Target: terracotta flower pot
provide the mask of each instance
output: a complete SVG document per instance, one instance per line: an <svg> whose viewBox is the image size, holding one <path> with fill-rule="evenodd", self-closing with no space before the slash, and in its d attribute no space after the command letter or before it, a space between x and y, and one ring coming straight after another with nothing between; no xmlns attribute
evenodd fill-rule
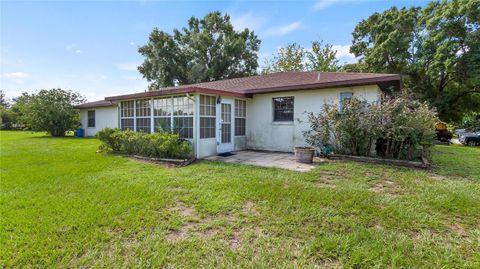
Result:
<svg viewBox="0 0 480 269"><path fill-rule="evenodd" d="M296 161L300 163L311 163L313 162L313 158L315 151L316 150L310 147L295 147L295 151Z"/></svg>

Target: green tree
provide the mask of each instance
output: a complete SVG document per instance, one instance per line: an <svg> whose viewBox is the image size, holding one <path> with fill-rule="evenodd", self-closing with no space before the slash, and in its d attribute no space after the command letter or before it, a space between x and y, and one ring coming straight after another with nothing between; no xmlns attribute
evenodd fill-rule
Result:
<svg viewBox="0 0 480 269"><path fill-rule="evenodd" d="M399 73L403 75L403 82L419 99L428 101L432 105L436 107L441 119L447 121L459 121L464 113L480 110L479 67L479 57L480 0L455 0L429 3L424 9L417 7L398 9L394 7L381 13L375 13L358 24L353 33L353 44L350 51L361 60L358 65L349 66L350 70L354 69L371 72L378 72Z"/></svg>
<svg viewBox="0 0 480 269"><path fill-rule="evenodd" d="M175 85L178 81L179 85L254 75L258 66L257 60L260 41L253 31L246 28L242 31L235 31L227 14L223 15L219 12L211 12L201 19L193 17L188 21L188 27L173 30L173 36L156 28L150 34L148 44L139 48L139 53L146 58L138 68L139 72L151 83L151 88Z"/></svg>
<svg viewBox="0 0 480 269"><path fill-rule="evenodd" d="M262 72L264 74L276 72L299 71L312 71L331 72L338 71L340 68L336 57L337 51L332 48L332 45L326 44L322 41L313 41L311 50L306 49L296 43L291 43L286 46L279 49L277 53L273 55L271 59L267 60Z"/></svg>
<svg viewBox="0 0 480 269"><path fill-rule="evenodd" d="M306 54L305 49L296 43L291 43L284 47L280 48L277 53L272 56L272 59L267 60L265 66L261 72L265 74L277 72L298 71L304 71L308 68L305 60Z"/></svg>
<svg viewBox="0 0 480 269"><path fill-rule="evenodd" d="M34 94L29 94L25 93L16 100L15 107L20 112L19 121L24 124L30 129L34 131L45 131L53 136L64 136L66 131L72 130L80 125L79 114L73 106L84 102L85 98L77 93L60 89L52 89L48 90L41 90Z"/></svg>
<svg viewBox="0 0 480 269"><path fill-rule="evenodd" d="M0 90L0 106L6 108L8 108L10 105L7 99L6 100L6 95L3 90Z"/></svg>
<svg viewBox="0 0 480 269"><path fill-rule="evenodd" d="M332 48L332 45L326 44L322 41L313 41L311 51L308 51L306 54L308 61L308 69L311 71L330 72L334 72L340 70L339 62L336 56L338 52Z"/></svg>

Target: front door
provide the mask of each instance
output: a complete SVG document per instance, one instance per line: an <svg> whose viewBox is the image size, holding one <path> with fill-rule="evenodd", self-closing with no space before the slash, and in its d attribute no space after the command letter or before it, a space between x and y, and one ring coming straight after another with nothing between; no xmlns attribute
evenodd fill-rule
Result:
<svg viewBox="0 0 480 269"><path fill-rule="evenodd" d="M232 129L233 120L232 122L233 101L229 100L222 100L219 108L220 112L216 114L219 115L219 124L218 128L219 132L219 140L217 144L217 153L223 153L233 151L234 147L233 140L233 127Z"/></svg>

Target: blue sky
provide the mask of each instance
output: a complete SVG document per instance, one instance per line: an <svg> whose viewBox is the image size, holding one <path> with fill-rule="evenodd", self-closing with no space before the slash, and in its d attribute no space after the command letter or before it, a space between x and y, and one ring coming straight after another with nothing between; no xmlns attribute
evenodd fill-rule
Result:
<svg viewBox="0 0 480 269"><path fill-rule="evenodd" d="M260 65L280 47L292 42L296 42L307 47L311 41L321 39L333 45L342 63L356 61L348 52L352 31L357 23L375 12L380 12L392 6L426 5L427 1L336 0L262 1L64 1L0 1L0 50L1 54L0 87L10 97L17 96L26 91L31 92L38 89L57 87L77 91L84 95L91 101L102 99L106 96L144 91L148 84L135 69L143 60L137 51L139 46L145 44L154 26L171 33L173 28L183 28L191 16L202 17L209 12L217 10L230 15L235 28L240 29L247 27L254 31L262 41L259 57Z"/></svg>

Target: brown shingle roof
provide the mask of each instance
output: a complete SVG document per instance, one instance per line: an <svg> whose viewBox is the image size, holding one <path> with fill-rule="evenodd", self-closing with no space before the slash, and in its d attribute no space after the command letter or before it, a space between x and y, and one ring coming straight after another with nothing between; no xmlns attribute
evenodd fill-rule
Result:
<svg viewBox="0 0 480 269"><path fill-rule="evenodd" d="M101 101L96 101L82 104L74 106L74 108L81 109L89 108L104 107L113 106L117 105L117 103L113 101L99 100Z"/></svg>
<svg viewBox="0 0 480 269"><path fill-rule="evenodd" d="M199 83L174 87L161 88L157 90L139 93L118 96L106 97L105 100L122 100L136 98L196 92L247 97L251 97L253 94L297 90L316 89L342 87L373 84L382 85L389 84L398 88L400 84L400 75L396 74L360 73L334 72L295 72L282 72L270 74L208 82Z"/></svg>

